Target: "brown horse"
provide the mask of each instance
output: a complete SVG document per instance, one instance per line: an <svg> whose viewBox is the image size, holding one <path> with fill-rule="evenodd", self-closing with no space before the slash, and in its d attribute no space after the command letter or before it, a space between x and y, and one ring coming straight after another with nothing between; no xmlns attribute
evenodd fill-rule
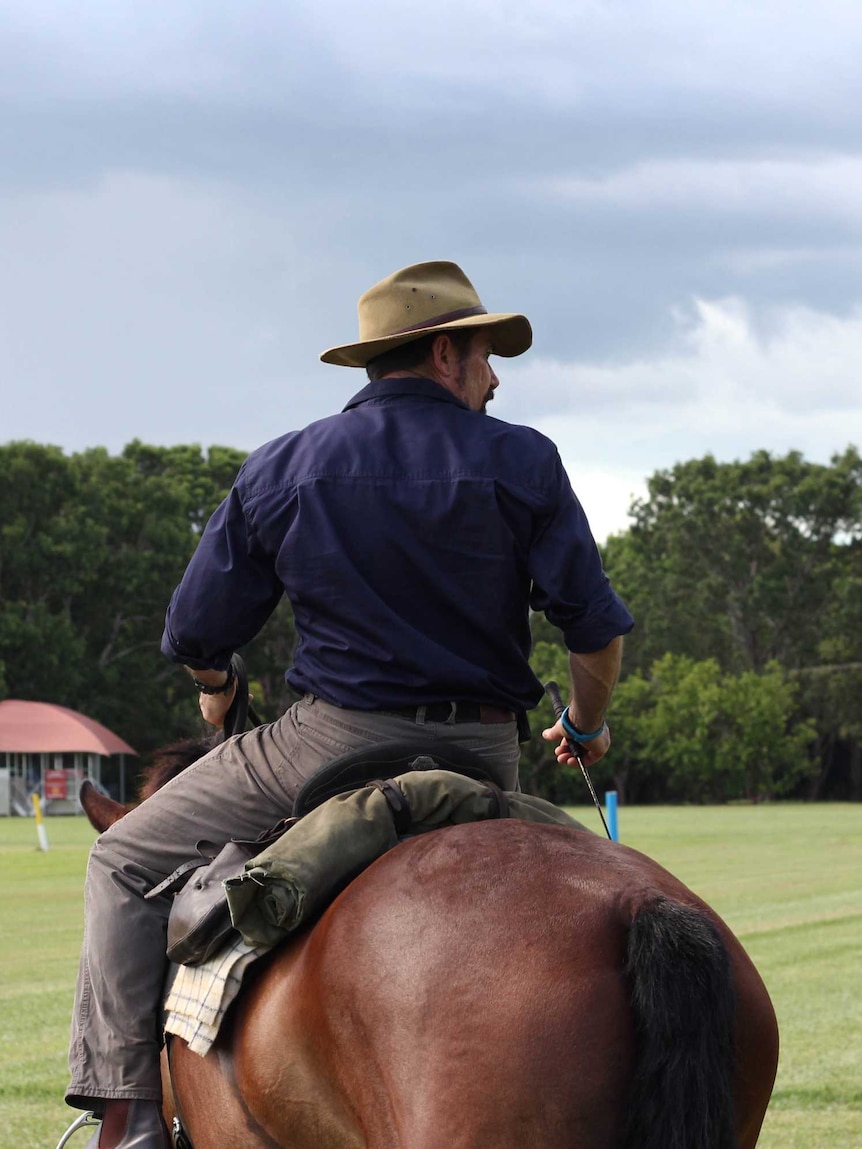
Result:
<svg viewBox="0 0 862 1149"><path fill-rule="evenodd" d="M167 1122L178 1112L195 1149L514 1149L754 1149L774 1082L778 1043L776 1020L766 989L739 942L714 912L668 872L641 853L582 831L508 820L452 827L406 840L359 875L311 928L258 962L213 1049L203 1058L171 1038L170 1067L163 1061ZM120 817L123 809L91 791L84 800L97 829ZM162 763L149 787L172 771Z"/></svg>

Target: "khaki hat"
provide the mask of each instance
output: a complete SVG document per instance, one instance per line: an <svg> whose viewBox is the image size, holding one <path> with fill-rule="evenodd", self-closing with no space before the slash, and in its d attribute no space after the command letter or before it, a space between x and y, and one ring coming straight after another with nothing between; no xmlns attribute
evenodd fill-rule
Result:
<svg viewBox="0 0 862 1149"><path fill-rule="evenodd" d="M326 350L320 356L322 362L361 368L377 356L430 334L473 327L493 328L493 353L505 357L519 356L531 346L532 334L529 322L524 315L487 312L466 275L456 264L446 261L434 261L408 266L377 283L361 296L358 305L360 341Z"/></svg>

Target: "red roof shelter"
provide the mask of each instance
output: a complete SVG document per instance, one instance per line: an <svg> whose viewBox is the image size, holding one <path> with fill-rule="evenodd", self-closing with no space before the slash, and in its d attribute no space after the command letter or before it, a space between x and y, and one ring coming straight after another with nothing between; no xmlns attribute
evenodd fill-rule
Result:
<svg viewBox="0 0 862 1149"><path fill-rule="evenodd" d="M125 801L125 756L137 754L131 746L100 723L76 711L51 703L17 700L0 701L0 814L30 813L29 795L35 790L39 792L49 813L69 813L78 811L77 790L85 776L101 786L103 766L109 767L105 773L118 773L118 800Z"/></svg>

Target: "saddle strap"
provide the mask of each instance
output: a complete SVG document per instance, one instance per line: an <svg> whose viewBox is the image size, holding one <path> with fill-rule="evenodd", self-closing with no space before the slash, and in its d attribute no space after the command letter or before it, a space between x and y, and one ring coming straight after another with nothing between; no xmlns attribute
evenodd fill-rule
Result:
<svg viewBox="0 0 862 1149"><path fill-rule="evenodd" d="M413 819L409 803L403 791L392 779L375 779L370 782L371 787L378 789L383 795L389 805L396 834L400 837L406 836L411 831Z"/></svg>
<svg viewBox="0 0 862 1149"><path fill-rule="evenodd" d="M489 816L490 819L507 819L511 816L509 801L506 792L490 779L486 779L483 784L486 789L491 795L493 800L492 805L492 810Z"/></svg>
<svg viewBox="0 0 862 1149"><path fill-rule="evenodd" d="M251 858L282 836L299 819L293 818L283 818L277 824L262 832L256 839L232 839L223 847L217 847L207 842L199 842L196 847L199 856L182 864L171 874L146 894L144 899L152 899L164 893L177 892L191 873L202 866L208 866L220 853L222 849L231 846L247 848L247 857Z"/></svg>
<svg viewBox="0 0 862 1149"><path fill-rule="evenodd" d="M202 856L195 859L185 862L160 883L144 895L146 900L152 899L168 892L175 892L183 883L190 873L199 868L210 864L213 858Z"/></svg>
<svg viewBox="0 0 862 1149"><path fill-rule="evenodd" d="M398 784L393 779L374 779L368 784L381 792L390 808L396 833L400 838L410 833L413 819L408 799ZM489 779L485 779L482 784L492 798L489 819L506 819L510 817L510 807L507 795L498 785Z"/></svg>

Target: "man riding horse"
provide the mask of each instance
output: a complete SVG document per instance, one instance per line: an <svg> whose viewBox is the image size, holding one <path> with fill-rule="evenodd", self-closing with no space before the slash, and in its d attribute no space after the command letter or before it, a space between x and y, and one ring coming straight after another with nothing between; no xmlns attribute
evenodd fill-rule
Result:
<svg viewBox="0 0 862 1149"><path fill-rule="evenodd" d="M587 521L552 443L537 431L483 416L499 382L488 357L522 355L533 339L524 315L488 313L461 268L447 261L409 266L374 285L359 301L360 341L323 352L323 362L367 369L369 382L340 413L269 442L247 458L229 495L212 516L168 609L162 647L167 657L184 665L195 680L204 719L219 728L235 695L230 656L255 636L285 593L292 605L299 642L286 681L302 698L278 720L220 745L111 828L94 843L87 875L85 935L72 1026L68 1104L98 1112L103 1122L87 1149L165 1149L170 1143L160 1115L159 1018L166 966L165 933L170 901L144 896L195 852L199 838L219 846L233 837L252 838L290 812L297 789L319 766L348 751L391 739L457 744L475 752L500 788L518 789L519 742L543 690L529 666L531 607L560 628L570 653L571 703L561 720L544 733L562 763L572 762L571 741L578 740L586 766L605 756L611 740L604 717L619 671L623 636L634 622L608 582Z"/></svg>

